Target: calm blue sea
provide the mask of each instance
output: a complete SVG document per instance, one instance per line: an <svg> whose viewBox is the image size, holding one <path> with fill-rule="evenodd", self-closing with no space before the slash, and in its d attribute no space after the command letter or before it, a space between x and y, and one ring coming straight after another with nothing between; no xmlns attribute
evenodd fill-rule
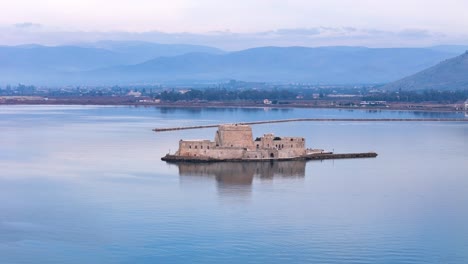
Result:
<svg viewBox="0 0 468 264"><path fill-rule="evenodd" d="M177 149L179 139L214 138L215 129L191 130L155 133L150 129L160 127L306 117L345 118L464 118L464 113L445 113L316 109L220 109L78 106L0 106L0 263L318 263L461 263L468 263L468 123L406 122L310 122L257 125L253 127L254 137L270 132L278 135L305 137L307 146L342 152L376 151L380 156L369 159L314 161L306 162L196 165L192 164L171 165L161 161L160 157Z"/></svg>

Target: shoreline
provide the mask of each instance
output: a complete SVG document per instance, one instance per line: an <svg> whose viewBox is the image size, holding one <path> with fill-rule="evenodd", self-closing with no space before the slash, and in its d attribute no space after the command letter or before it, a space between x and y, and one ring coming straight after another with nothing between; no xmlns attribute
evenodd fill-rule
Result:
<svg viewBox="0 0 468 264"><path fill-rule="evenodd" d="M96 100L67 100L42 100L4 101L0 100L0 106L17 105L36 105L53 106L62 105L66 106L70 105L89 106L118 106L141 107L170 108L223 108L268 109L284 109L293 108L320 109L356 110L373 111L399 111L422 112L435 112L458 113L463 113L468 111L454 107L454 104L417 103L411 104L394 104L390 103L387 107L374 106L368 107L347 107L335 105L316 105L301 103L293 103L268 105L252 102L231 103L229 102L205 102L201 103L197 102L165 103L127 102L104 101Z"/></svg>

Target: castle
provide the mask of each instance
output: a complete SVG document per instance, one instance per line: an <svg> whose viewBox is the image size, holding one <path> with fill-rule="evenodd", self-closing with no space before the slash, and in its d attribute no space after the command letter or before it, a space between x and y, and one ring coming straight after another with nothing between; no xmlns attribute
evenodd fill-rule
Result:
<svg viewBox="0 0 468 264"><path fill-rule="evenodd" d="M184 158L194 160L202 160L206 159L213 160L283 160L298 158L308 154L311 150L305 149L305 139L301 137L278 137L271 134L266 134L261 137L257 137L254 141L251 127L247 125L231 124L228 124L219 126L216 132L214 141L206 140L179 140L179 150L172 157Z"/></svg>

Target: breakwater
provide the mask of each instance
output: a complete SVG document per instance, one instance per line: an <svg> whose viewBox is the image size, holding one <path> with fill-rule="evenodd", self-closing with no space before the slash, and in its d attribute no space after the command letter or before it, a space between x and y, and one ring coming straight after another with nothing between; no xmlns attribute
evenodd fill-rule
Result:
<svg viewBox="0 0 468 264"><path fill-rule="evenodd" d="M242 122L236 123L242 125L253 125L275 123L298 122L468 122L468 118L373 118L375 119L367 118L352 118L354 119L346 118L299 118L297 119L290 119L272 120L260 121L246 122ZM211 125L188 126L178 127L158 128L154 128L153 131L158 132L195 129L214 128L219 126L221 124L209 124Z"/></svg>
<svg viewBox="0 0 468 264"><path fill-rule="evenodd" d="M311 154L303 156L305 160L315 160L334 159L340 159L361 158L371 158L376 157L379 155L377 153L373 152L366 152L362 153L323 153Z"/></svg>

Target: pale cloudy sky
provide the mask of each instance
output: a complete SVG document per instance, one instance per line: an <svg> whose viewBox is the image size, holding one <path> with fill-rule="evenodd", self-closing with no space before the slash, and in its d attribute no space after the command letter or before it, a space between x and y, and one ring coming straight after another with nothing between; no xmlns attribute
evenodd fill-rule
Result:
<svg viewBox="0 0 468 264"><path fill-rule="evenodd" d="M232 1L210 0L32 0L0 0L1 13L0 20L0 44L6 45L30 43L57 44L106 39L122 39L145 40L167 43L182 42L220 46L221 48L236 49L259 45L304 45L308 46L329 45L404 46L443 44L468 44L468 0L295 0L238 0Z"/></svg>

